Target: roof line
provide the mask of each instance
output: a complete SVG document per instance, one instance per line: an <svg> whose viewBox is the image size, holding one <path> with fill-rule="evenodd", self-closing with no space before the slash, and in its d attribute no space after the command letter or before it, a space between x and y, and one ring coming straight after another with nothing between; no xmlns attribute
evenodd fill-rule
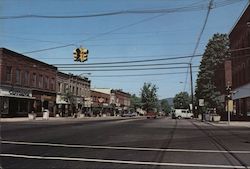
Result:
<svg viewBox="0 0 250 169"><path fill-rule="evenodd" d="M229 36L231 34L235 27L239 22L242 17L246 11L249 6L250 8L250 0L248 0L248 2L243 10L240 15L237 19L233 26L232 27L228 34Z"/></svg>

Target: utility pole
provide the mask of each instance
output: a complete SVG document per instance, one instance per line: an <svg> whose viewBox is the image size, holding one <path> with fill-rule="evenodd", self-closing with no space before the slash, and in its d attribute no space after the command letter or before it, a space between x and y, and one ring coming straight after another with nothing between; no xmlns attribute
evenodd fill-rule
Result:
<svg viewBox="0 0 250 169"><path fill-rule="evenodd" d="M191 63L189 64L190 70L190 82L191 92L191 96L192 110L193 115L194 113L194 103L193 90L193 84L192 71L192 64Z"/></svg>

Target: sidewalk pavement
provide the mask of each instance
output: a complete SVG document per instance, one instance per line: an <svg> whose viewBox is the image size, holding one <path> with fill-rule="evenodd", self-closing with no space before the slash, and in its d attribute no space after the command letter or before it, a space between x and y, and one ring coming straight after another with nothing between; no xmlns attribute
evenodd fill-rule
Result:
<svg viewBox="0 0 250 169"><path fill-rule="evenodd" d="M41 117L37 117L34 119L30 119L27 117L22 117L6 118L0 118L0 122L22 122L33 121L31 122L40 121L56 121L73 120L82 120L86 121L85 120L89 121L94 120L104 120L121 119L125 119L138 118L141 116L129 117L112 116L106 116L104 117L76 117L78 118L70 117L49 117L49 119L48 120L44 119Z"/></svg>
<svg viewBox="0 0 250 169"><path fill-rule="evenodd" d="M247 121L232 121L229 123L226 121L221 121L219 122L208 122L208 123L213 125L215 126L219 126L228 127L226 126L230 127L228 126L237 127L246 127L250 128L250 120L249 122Z"/></svg>

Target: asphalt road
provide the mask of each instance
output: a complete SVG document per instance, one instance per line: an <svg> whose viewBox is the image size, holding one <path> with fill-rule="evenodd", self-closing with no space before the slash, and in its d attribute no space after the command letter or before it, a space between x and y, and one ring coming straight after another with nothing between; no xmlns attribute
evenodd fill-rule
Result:
<svg viewBox="0 0 250 169"><path fill-rule="evenodd" d="M1 134L2 138L1 151L1 166L5 169L81 169L89 168L92 169L96 168L100 169L111 168L115 169L136 168L164 169L168 168L172 169L181 168L250 168L250 129L242 127L220 127L194 120L177 120L166 118L153 119L140 118L136 119L115 119L100 121L87 121L70 119L61 121L35 121L4 123L1 124Z"/></svg>

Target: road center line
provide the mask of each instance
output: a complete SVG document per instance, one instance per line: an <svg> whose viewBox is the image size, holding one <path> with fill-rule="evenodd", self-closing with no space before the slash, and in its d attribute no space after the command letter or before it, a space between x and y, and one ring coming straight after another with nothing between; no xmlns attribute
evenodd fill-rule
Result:
<svg viewBox="0 0 250 169"><path fill-rule="evenodd" d="M22 158L30 159L49 160L53 160L72 161L93 162L106 163L108 163L125 164L144 165L151 165L156 166L154 165L161 166L172 166L191 167L197 167L202 168L200 167L213 168L237 168L242 169L240 168L245 168L245 166L241 166L225 165L219 165L201 164L194 164L176 163L161 163L157 162L139 161L133 161L115 160L98 159L80 158L61 157L54 157L56 156L51 157L47 156L34 156L15 154L0 154L1 157L5 157ZM246 168L249 168L250 166L249 167Z"/></svg>
<svg viewBox="0 0 250 169"><path fill-rule="evenodd" d="M80 148L99 149L106 149L123 150L127 150L146 151L155 151L174 152L180 152L199 153L227 153L246 154L250 154L250 151L231 151L213 150L201 150L195 149L197 150L181 149L166 149L152 148L134 147L121 147L105 146L101 146L83 145L77 145L63 144L45 143L24 142L20 141L4 141L4 140L0 142L3 144L9 144L22 145L41 146L61 147L72 148Z"/></svg>

